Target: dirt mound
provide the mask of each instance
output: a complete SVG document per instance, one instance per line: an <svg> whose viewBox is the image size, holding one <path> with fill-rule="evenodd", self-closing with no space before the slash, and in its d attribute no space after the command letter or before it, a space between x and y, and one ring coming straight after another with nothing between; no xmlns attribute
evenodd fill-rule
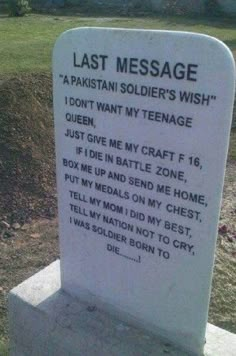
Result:
<svg viewBox="0 0 236 356"><path fill-rule="evenodd" d="M50 75L40 74L35 75L23 75L16 78L8 78L0 81L0 175L1 179L0 186L0 217L6 216L8 222L18 222L22 223L27 222L30 218L55 216L56 207L55 170L54 134L52 108L52 81Z"/></svg>

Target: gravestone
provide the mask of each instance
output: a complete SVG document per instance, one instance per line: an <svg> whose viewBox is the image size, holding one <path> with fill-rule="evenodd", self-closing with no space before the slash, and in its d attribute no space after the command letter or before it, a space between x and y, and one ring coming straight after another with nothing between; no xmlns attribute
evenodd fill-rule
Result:
<svg viewBox="0 0 236 356"><path fill-rule="evenodd" d="M72 295L91 302L155 333L171 340L186 350L196 354L201 353L204 345L219 213L233 108L235 70L233 58L227 47L216 39L203 35L177 32L82 28L65 32L57 39L53 56L54 98L61 261L62 288Z"/></svg>

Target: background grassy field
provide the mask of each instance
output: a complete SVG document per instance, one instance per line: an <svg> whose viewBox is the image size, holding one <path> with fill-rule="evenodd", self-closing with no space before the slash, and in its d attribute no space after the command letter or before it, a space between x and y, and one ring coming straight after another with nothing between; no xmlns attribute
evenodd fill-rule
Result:
<svg viewBox="0 0 236 356"><path fill-rule="evenodd" d="M5 74L23 72L30 72L51 71L51 59L52 49L56 39L62 32L70 28L87 26L106 27L138 28L142 29L155 29L178 30L202 33L216 37L225 42L236 55L236 25L233 20L227 19L200 19L202 18L190 19L181 17L151 18L139 18L85 17L73 16L41 15L34 14L21 18L10 18L6 16L0 16L0 73Z"/></svg>

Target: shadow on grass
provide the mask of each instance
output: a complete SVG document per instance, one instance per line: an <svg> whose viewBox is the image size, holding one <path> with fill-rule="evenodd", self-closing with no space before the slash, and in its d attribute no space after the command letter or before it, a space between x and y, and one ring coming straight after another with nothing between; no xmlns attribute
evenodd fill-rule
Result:
<svg viewBox="0 0 236 356"><path fill-rule="evenodd" d="M212 27L221 28L229 28L236 29L236 14L229 17L223 15L212 17L200 15L172 15L165 13L161 13L142 10L133 10L126 7L114 7L94 6L92 7L80 6L81 7L75 6L53 9L45 9L42 11L35 11L36 13L40 13L53 15L60 16L66 16L97 17L117 17L115 16L124 17L138 17L136 18L145 17L156 18L159 20L166 21L171 25L183 25L187 26L202 25Z"/></svg>
<svg viewBox="0 0 236 356"><path fill-rule="evenodd" d="M9 18L9 15L6 13L0 13L0 19L5 18Z"/></svg>
<svg viewBox="0 0 236 356"><path fill-rule="evenodd" d="M162 19L164 18L167 23L167 24L174 25L182 25L187 26L202 25L206 27L213 27L221 29L236 29L236 15L233 17L213 17L199 16L195 15L197 16L166 16L158 17Z"/></svg>

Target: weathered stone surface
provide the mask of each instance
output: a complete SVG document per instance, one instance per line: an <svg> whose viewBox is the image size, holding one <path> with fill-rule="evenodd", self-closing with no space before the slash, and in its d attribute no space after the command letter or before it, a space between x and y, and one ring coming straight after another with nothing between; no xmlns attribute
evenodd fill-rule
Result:
<svg viewBox="0 0 236 356"><path fill-rule="evenodd" d="M167 31L148 31L82 28L65 32L58 40L54 49L54 104L56 139L58 196L63 289L75 296L89 300L96 296L103 302L130 316L152 332L166 337L193 352L201 352L204 345L219 212L233 107L235 66L232 54L223 43L211 37L197 34ZM81 122L81 111L86 121ZM82 296L81 289L88 292ZM98 85L105 82L104 88ZM91 83L87 78L93 78Z"/></svg>

